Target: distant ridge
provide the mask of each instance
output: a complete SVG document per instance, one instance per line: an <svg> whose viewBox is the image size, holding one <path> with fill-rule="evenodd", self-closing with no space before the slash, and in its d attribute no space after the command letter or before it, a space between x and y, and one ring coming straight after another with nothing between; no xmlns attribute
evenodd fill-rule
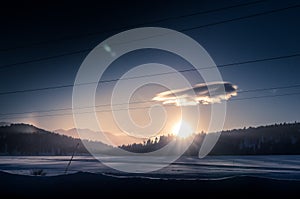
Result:
<svg viewBox="0 0 300 199"><path fill-rule="evenodd" d="M105 135L114 145L119 146L125 144L133 143L136 142L140 143L143 142L143 139L141 138L130 137L126 135L122 134L115 134L110 132L106 132L102 133L88 129L79 129L73 128L68 130L62 129L60 129L54 130L54 132L59 134L69 136L75 138L80 138L80 137L77 131L78 129L81 133L81 135L93 141L100 141L96 139L100 137L98 136L96 135L99 134L105 134Z"/></svg>
<svg viewBox="0 0 300 199"><path fill-rule="evenodd" d="M82 142L85 142L96 147L95 150L107 151L111 149L111 147L101 142L95 142L86 140L82 140L51 132L36 127L32 125L26 124L12 124L4 126L0 126L0 155L68 155L73 153L77 144L79 144L76 153L84 155L89 155L89 153L86 149Z"/></svg>
<svg viewBox="0 0 300 199"><path fill-rule="evenodd" d="M284 123L255 127L222 131L219 139L217 143L210 153L210 155L289 155L300 154L300 123ZM0 155L64 155L73 153L75 147L79 142L78 153L83 154L89 154L83 144L81 139L75 138L44 130L28 124L10 124L5 126L0 126ZM178 139L174 136L164 136L164 135L152 140L125 145L123 144L118 146L125 150L138 153L145 153L154 151L164 146L173 139ZM189 156L197 156L202 143L206 135L204 132L196 135L191 145L187 150L184 155ZM88 145L95 147L95 150L101 150L109 151L112 147L101 142L84 140ZM95 133L95 132L88 130L88 132ZM76 129L71 130L76 131Z"/></svg>
<svg viewBox="0 0 300 199"><path fill-rule="evenodd" d="M12 133L47 133L48 131L39 128L34 126L35 125L21 123L15 124L11 123L7 123L1 126L0 127L2 127L1 131L4 131Z"/></svg>

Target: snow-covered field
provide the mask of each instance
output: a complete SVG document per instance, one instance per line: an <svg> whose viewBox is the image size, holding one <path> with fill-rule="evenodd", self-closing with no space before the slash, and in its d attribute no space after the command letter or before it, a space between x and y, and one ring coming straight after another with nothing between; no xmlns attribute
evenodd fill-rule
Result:
<svg viewBox="0 0 300 199"><path fill-rule="evenodd" d="M270 155L272 156L212 156L201 159L189 157L183 157L178 160L169 166L154 172L143 174L133 174L123 173L112 169L102 164L97 160L89 156L76 156L71 163L67 173L84 172L99 173L119 177L135 177L175 179L206 179L210 180L234 177L235 176L253 176L278 179L300 180L300 156L296 155L284 156ZM0 170L11 173L30 175L35 171L41 169L49 176L64 174L70 159L70 156L0 156ZM122 164L122 159L117 159L112 157L105 160L110 161L116 164Z"/></svg>

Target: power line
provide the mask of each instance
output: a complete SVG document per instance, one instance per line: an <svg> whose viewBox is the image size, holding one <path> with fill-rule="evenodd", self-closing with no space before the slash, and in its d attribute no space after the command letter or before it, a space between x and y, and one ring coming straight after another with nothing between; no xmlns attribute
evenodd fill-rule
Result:
<svg viewBox="0 0 300 199"><path fill-rule="evenodd" d="M32 63L39 62L48 60L55 59L68 56L89 52L93 49L91 48L86 48L88 49L84 49L76 51L66 53L62 53L57 55L43 57L35 59L24 61L8 64L7 64L0 66L0 70L17 66Z"/></svg>
<svg viewBox="0 0 300 199"><path fill-rule="evenodd" d="M32 111L20 112L4 113L0 113L0 115L16 115L25 114L38 113L51 112L62 111L75 110L79 110L93 108L102 107L111 106L111 104L99 104L101 105L89 106L75 108L73 109L72 107L64 108L51 109L45 110L40 110ZM117 106L133 104L141 104L145 103L154 102L151 100L147 100L143 101L137 101L126 103L119 103L113 104L113 106Z"/></svg>
<svg viewBox="0 0 300 199"><path fill-rule="evenodd" d="M300 92L296 92L294 93L287 93L283 94L269 95L257 96L249 97L241 98L237 98L229 100L230 101L239 101L246 100L257 99L266 98L279 97L286 96L299 95L300 93Z"/></svg>
<svg viewBox="0 0 300 199"><path fill-rule="evenodd" d="M260 16L271 14L284 11L295 8L299 8L300 6L300 5L292 5L294 6L290 6L282 8L272 10L259 13L248 15L231 19L207 24L198 26L191 28L187 28L180 31L188 31L202 28L212 26L226 23L236 21L247 19Z"/></svg>
<svg viewBox="0 0 300 199"><path fill-rule="evenodd" d="M243 3L235 5L227 6L219 8L207 10L205 11L200 11L183 15L167 17L165 18L153 20L143 23L139 23L134 25L126 26L121 27L103 31L98 31L89 33L81 34L74 36L61 37L61 38L43 41L31 43L26 45L0 49L0 52L9 51L19 49L32 47L41 45L46 44L51 44L55 42L60 42L66 40L70 40L78 38L86 37L96 35L118 31L121 31L127 29L132 29L130 28L145 26L153 24L158 23L164 22L172 20L178 20L178 19L190 17L199 15L212 13L231 9L241 7L258 4L259 3L265 2L267 0L257 0L259 1L255 1Z"/></svg>
<svg viewBox="0 0 300 199"><path fill-rule="evenodd" d="M75 86L80 86L85 85L96 84L107 83L126 80L142 78L156 76L160 76L178 73L181 73L195 71L199 71L209 69L217 68L221 68L235 66L253 63L261 62L278 60L291 58L298 57L300 56L300 52L295 54L287 55L272 57L259 59L236 62L218 65L216 66L209 66L198 69L194 68L190 69L186 69L177 71L168 72L138 76L129 77L125 78L119 78L107 80L101 80L98 82L91 82L75 84L70 84L54 86L38 88L28 89L18 90L12 91L0 92L0 96L2 95L6 95L13 94L30 92L41 91L57 89L67 88Z"/></svg>
<svg viewBox="0 0 300 199"><path fill-rule="evenodd" d="M273 87L263 88L252 89L246 90L242 90L237 93L240 93L255 92L262 91L271 90L284 89L295 88L300 87L300 84L294 84L296 85L284 86Z"/></svg>
<svg viewBox="0 0 300 199"><path fill-rule="evenodd" d="M91 108L103 107L110 106L117 106L135 104L154 103L156 102L152 100L144 100L142 101L136 101L123 103L109 104L102 104L93 106L89 106L74 108L70 107L66 108L61 108L53 109L41 110L31 111L21 112L3 113L1 114L0 112L0 115L4 116L15 115L29 114L34 113L44 113L60 111L64 111L79 110ZM239 91L238 90L239 95L240 93L257 92L269 90L275 90L273 89L279 90L284 89L295 88L300 87L300 84L296 84L296 85L283 86L273 87L263 88L251 89ZM257 96L255 97L248 97L245 99L259 98L261 97ZM245 98L236 98L234 99L231 100L238 100L243 99ZM122 109L120 110L125 110L123 109Z"/></svg>
<svg viewBox="0 0 300 199"><path fill-rule="evenodd" d="M254 14L244 16L230 19L215 22L188 28L182 29L178 31L185 32L190 31L198 29L205 28L212 26L214 26L227 23L243 20L261 16L275 13L284 11L295 8L299 8L300 6L300 5L292 5L294 6L290 6L282 8L271 10ZM140 39L132 40L134 41L138 41L147 39L159 36L170 34L171 33L167 33L163 34L153 36L147 37L145 37ZM133 41L128 41L121 44L127 43L131 43ZM117 44L119 44L118 42Z"/></svg>
<svg viewBox="0 0 300 199"><path fill-rule="evenodd" d="M118 111L131 110L137 110L142 109L151 108L151 106L145 106L141 107L136 107L126 108L112 109L96 110L95 112L99 113L104 112ZM45 117L60 116L64 116L73 115L73 113L58 113L56 114L42 115L30 116L33 117ZM0 118L1 120L3 119L7 120L5 119L16 119L29 118L27 117L21 117L17 116L17 117L4 118ZM86 111L84 112L78 112L74 114L83 114L94 113L94 111ZM169 107L174 105L163 105Z"/></svg>
<svg viewBox="0 0 300 199"><path fill-rule="evenodd" d="M249 100L266 98L281 97L285 96L300 95L300 92L296 92L294 93L290 93L273 95L269 95L257 96L251 97L239 98L228 100L228 102L233 101L238 101ZM153 106L145 106L143 107L137 107L127 108L113 109L99 110L94 112L101 113L104 112L120 111L129 110L134 110L150 108ZM66 116L73 115L73 113L65 113L59 114L60 113L56 114L41 115L29 116L35 118L45 117L62 116ZM0 118L1 120L20 119L25 119L29 117L10 117L8 118ZM82 114L95 113L93 112L95 111L87 111L85 112L79 112L74 114ZM162 105L164 106L171 107L169 106L175 107L177 107L173 105Z"/></svg>
<svg viewBox="0 0 300 199"><path fill-rule="evenodd" d="M90 106L82 107L75 108L76 110L92 108L98 107L115 106L125 105L136 104L146 103L155 102L152 100L145 100L141 101L136 101L123 103L109 104L102 104L94 106ZM24 112L3 113L0 113L0 115L16 115L25 114L36 113L51 112L69 110L75 110L71 107L67 107L69 108L61 108L44 110L40 110ZM238 91L239 95L241 93L254 92L261 91L272 90L276 89L276 90L292 88L300 87L300 84L295 84L297 85L283 86L273 87L263 88L251 89Z"/></svg>
<svg viewBox="0 0 300 199"><path fill-rule="evenodd" d="M188 28L180 30L178 31L185 32L190 31L192 30L204 28L206 27L218 25L231 22L247 19L260 16L271 14L273 13L285 11L294 8L299 8L300 6L300 5L294 5L288 7L277 9L272 10L254 14L244 16L222 21L210 23L203 25L198 26L190 28ZM32 63L49 60L58 58L72 55L77 54L89 52L93 49L91 48L88 49L78 50L76 51L65 53L60 54L52 56L48 56L30 60L19 62L9 64L5 64L1 66L0 65L0 70L9 68L30 63ZM142 39L146 39L148 38L144 38Z"/></svg>

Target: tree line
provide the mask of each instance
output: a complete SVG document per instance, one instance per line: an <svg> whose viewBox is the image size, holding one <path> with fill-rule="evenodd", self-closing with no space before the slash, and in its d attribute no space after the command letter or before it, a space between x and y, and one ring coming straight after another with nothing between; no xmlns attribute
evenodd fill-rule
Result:
<svg viewBox="0 0 300 199"><path fill-rule="evenodd" d="M219 139L215 146L210 153L210 155L283 155L300 154L300 123L284 123L257 127L255 128L251 127L247 128L222 131ZM84 146L81 140L66 136L46 131L27 124L12 124L0 127L0 155L68 155L73 153L76 147L76 153L84 155L90 154ZM146 153L158 150L175 139L178 143L185 140L170 134L146 140L142 143L135 143L118 147L131 152L140 153ZM183 155L190 156L197 156L202 143L206 135L204 132L195 135L190 146ZM107 151L113 148L100 142L86 141L95 146L103 145Z"/></svg>
<svg viewBox="0 0 300 199"><path fill-rule="evenodd" d="M265 126L256 127L256 128L251 127L247 128L222 131L218 141L210 153L210 155L277 155L300 154L300 123L294 122L296 123L283 123ZM150 139L143 143L137 143L121 146L119 147L131 152L144 153L154 151L164 146L171 141L178 138L171 135L165 136L163 135L158 138ZM187 150L184 155L191 156L197 156L206 134L203 132L195 135L191 145Z"/></svg>

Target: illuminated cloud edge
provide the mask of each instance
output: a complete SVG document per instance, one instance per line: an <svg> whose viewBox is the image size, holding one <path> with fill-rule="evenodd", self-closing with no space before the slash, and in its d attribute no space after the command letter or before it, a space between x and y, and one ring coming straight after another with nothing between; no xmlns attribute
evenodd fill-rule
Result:
<svg viewBox="0 0 300 199"><path fill-rule="evenodd" d="M192 88L186 88L174 90L165 91L157 94L152 100L161 102L164 104L173 104L177 106L194 106L200 104L208 104L221 103L221 101L225 101L229 100L233 96L237 96L237 86L229 82L213 82L209 83L202 83L194 85Z"/></svg>

